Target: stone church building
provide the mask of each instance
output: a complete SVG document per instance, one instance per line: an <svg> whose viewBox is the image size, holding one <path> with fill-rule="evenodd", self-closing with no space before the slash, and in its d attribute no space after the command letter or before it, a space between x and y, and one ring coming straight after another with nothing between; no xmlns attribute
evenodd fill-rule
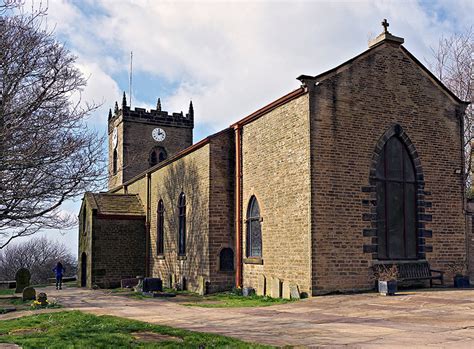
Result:
<svg viewBox="0 0 474 349"><path fill-rule="evenodd" d="M109 192L86 193L80 210L79 277L82 286L114 287L123 279L143 275L163 278L165 284L202 292L213 292L234 287L252 287L260 294L286 297L290 286L310 295L336 290L373 289L372 268L377 264L428 261L433 269L447 271L447 264L466 260L467 250L463 172L463 114L467 104L456 97L402 45L404 40L389 33L386 28L371 44L365 52L322 74L298 76L302 86L219 132L193 144L194 111L191 103L188 114L163 112L159 100L156 110L130 109L125 100L109 114Z"/></svg>

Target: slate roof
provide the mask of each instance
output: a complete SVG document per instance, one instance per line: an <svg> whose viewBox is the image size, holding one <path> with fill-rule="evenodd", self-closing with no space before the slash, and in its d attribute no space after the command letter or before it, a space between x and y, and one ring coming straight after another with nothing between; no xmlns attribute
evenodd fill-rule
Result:
<svg viewBox="0 0 474 349"><path fill-rule="evenodd" d="M105 215L115 215L138 216L146 216L141 202L138 195L132 194L99 193L86 192L85 197L92 209L97 211L98 214Z"/></svg>

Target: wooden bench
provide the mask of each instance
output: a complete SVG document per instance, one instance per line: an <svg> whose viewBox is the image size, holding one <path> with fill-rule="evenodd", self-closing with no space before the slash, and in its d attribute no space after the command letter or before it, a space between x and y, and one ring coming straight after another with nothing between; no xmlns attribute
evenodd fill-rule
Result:
<svg viewBox="0 0 474 349"><path fill-rule="evenodd" d="M434 286L433 285L433 280L440 280L440 285L444 285L444 272L442 271L431 269L429 263L425 261L421 262L396 263L398 270L398 281L405 282L413 281L430 280L430 287ZM436 273L438 275L432 275Z"/></svg>

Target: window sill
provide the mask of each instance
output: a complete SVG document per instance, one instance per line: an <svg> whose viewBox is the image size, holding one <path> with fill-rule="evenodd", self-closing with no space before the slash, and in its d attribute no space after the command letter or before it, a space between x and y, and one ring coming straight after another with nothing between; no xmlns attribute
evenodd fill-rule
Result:
<svg viewBox="0 0 474 349"><path fill-rule="evenodd" d="M185 255L178 255L177 258L179 260L186 260L187 258L187 256Z"/></svg>
<svg viewBox="0 0 474 349"><path fill-rule="evenodd" d="M249 258L244 258L243 261L244 264L250 264L263 265L263 259L260 257L247 257Z"/></svg>
<svg viewBox="0 0 474 349"><path fill-rule="evenodd" d="M166 259L165 258L164 254L160 254L156 256L156 259L162 260Z"/></svg>

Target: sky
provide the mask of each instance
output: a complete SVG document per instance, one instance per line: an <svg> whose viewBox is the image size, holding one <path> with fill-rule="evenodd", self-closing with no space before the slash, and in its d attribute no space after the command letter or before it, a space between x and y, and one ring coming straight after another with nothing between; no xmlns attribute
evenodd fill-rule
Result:
<svg viewBox="0 0 474 349"><path fill-rule="evenodd" d="M155 108L157 97L161 98L163 110L186 113L191 99L195 110L194 142L220 130L296 88L301 84L295 78L301 74L316 75L334 67L367 49L369 40L382 32L381 22L385 17L390 24L388 31L405 39L404 46L423 63L431 59L431 48L435 48L440 38L460 32L473 25L474 0L368 1L226 1L78 0L73 1L49 0L47 23L61 42L77 56L77 65L88 79L88 85L82 96L84 100L102 103L102 107L89 117L87 123L105 136L108 111L126 90L129 102L130 53L133 52L132 107ZM47 231L49 237L65 243L77 255L77 228L69 231ZM63 205L63 210L77 215L80 207L80 197Z"/></svg>

